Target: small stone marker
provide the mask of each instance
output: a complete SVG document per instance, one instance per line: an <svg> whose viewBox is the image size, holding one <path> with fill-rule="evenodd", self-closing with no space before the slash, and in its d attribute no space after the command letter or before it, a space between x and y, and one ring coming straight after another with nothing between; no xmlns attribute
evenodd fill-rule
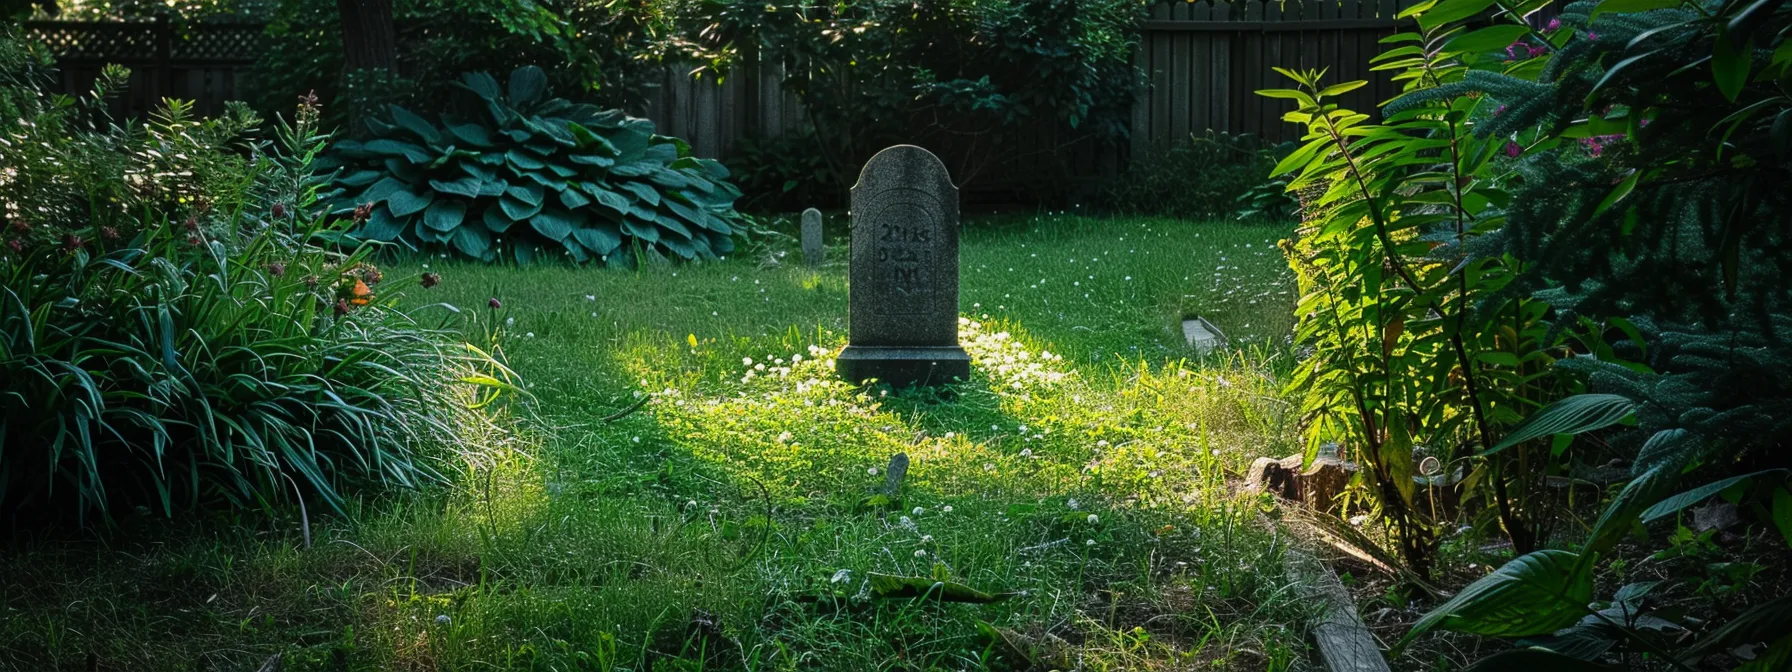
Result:
<svg viewBox="0 0 1792 672"><path fill-rule="evenodd" d="M958 342L958 193L943 163L927 150L907 144L885 149L865 164L857 184L852 189L849 309L849 344L836 359L838 374L857 384L871 378L896 386L944 384L970 377L970 358Z"/></svg>
<svg viewBox="0 0 1792 672"><path fill-rule="evenodd" d="M821 212L813 207L802 212L801 237L801 243L805 264L810 268L818 267L824 262L823 230L823 217Z"/></svg>
<svg viewBox="0 0 1792 672"><path fill-rule="evenodd" d="M1217 349L1226 347L1227 342L1224 334L1214 324L1199 316L1191 316L1184 319L1182 323L1183 334L1188 345L1196 350L1198 354L1205 355Z"/></svg>

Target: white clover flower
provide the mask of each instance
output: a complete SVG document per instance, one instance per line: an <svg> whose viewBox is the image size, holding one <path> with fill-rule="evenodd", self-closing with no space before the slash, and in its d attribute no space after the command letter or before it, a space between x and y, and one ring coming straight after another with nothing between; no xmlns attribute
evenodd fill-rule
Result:
<svg viewBox="0 0 1792 672"><path fill-rule="evenodd" d="M914 557L919 558L925 558L927 555L927 551L923 549L917 549L914 553Z"/></svg>
<svg viewBox="0 0 1792 672"><path fill-rule="evenodd" d="M534 338L535 334L532 332L528 332L525 334L526 338Z"/></svg>
<svg viewBox="0 0 1792 672"><path fill-rule="evenodd" d="M1085 545L1089 547L1095 546L1096 544L1095 540L1091 539L1087 539Z"/></svg>
<svg viewBox="0 0 1792 672"><path fill-rule="evenodd" d="M874 466L867 469L867 474L871 476L876 476L879 472L879 468Z"/></svg>
<svg viewBox="0 0 1792 672"><path fill-rule="evenodd" d="M782 443L790 441L793 437L792 433L785 431L780 433L777 438L777 442Z"/></svg>
<svg viewBox="0 0 1792 672"><path fill-rule="evenodd" d="M942 513L948 513L948 514L953 512L953 507L950 505L946 505L941 508Z"/></svg>
<svg viewBox="0 0 1792 672"><path fill-rule="evenodd" d="M923 543L932 543L934 539L932 535L923 535L920 541Z"/></svg>
<svg viewBox="0 0 1792 672"><path fill-rule="evenodd" d="M631 440L635 443L640 443L641 441L641 437L637 436L636 436Z"/></svg>
<svg viewBox="0 0 1792 672"><path fill-rule="evenodd" d="M435 617L435 622L437 625L446 626L451 625L451 616L444 614Z"/></svg>
<svg viewBox="0 0 1792 672"><path fill-rule="evenodd" d="M515 317L510 317L506 319L506 326L514 326L515 322Z"/></svg>
<svg viewBox="0 0 1792 672"><path fill-rule="evenodd" d="M1028 449L1023 449L1020 453L1020 457L1025 458L1031 458L1033 454L1030 448Z"/></svg>
<svg viewBox="0 0 1792 672"><path fill-rule="evenodd" d="M1087 518L1087 522L1092 525L1099 524L1099 519L1098 515L1091 513Z"/></svg>
<svg viewBox="0 0 1792 672"><path fill-rule="evenodd" d="M911 515L916 516L920 516L924 514L926 510L922 507L918 506L911 509Z"/></svg>
<svg viewBox="0 0 1792 672"><path fill-rule="evenodd" d="M754 363L752 357L743 357L742 362L743 366L751 367Z"/></svg>
<svg viewBox="0 0 1792 672"><path fill-rule="evenodd" d="M1069 509L1075 510L1079 508L1079 504L1078 500L1074 498L1069 498L1066 504Z"/></svg>

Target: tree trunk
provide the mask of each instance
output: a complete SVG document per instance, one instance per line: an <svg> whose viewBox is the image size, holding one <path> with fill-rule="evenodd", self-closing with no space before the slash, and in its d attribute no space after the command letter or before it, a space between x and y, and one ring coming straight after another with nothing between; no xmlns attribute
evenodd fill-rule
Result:
<svg viewBox="0 0 1792 672"><path fill-rule="evenodd" d="M395 71L397 62L396 35L393 20L392 0L337 0L341 19L344 50L344 69L349 72L367 69Z"/></svg>

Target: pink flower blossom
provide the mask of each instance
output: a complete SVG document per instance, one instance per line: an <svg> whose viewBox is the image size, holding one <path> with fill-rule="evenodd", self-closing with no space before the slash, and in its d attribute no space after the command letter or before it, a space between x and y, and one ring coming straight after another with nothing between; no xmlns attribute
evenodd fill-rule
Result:
<svg viewBox="0 0 1792 672"><path fill-rule="evenodd" d="M1505 147L1505 154L1509 157L1517 158L1522 152L1522 147L1514 141L1508 141Z"/></svg>
<svg viewBox="0 0 1792 672"><path fill-rule="evenodd" d="M1547 24L1545 28L1546 31L1554 31L1559 29L1561 25L1560 18L1552 18Z"/></svg>

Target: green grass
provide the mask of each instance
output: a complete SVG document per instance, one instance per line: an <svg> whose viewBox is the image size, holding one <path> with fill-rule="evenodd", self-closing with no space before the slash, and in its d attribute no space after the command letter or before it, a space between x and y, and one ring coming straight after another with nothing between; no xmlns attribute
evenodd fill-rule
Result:
<svg viewBox="0 0 1792 672"><path fill-rule="evenodd" d="M1301 606L1281 579L1279 541L1260 525L1256 501L1231 495L1229 480L1254 456L1294 452L1296 412L1280 394L1293 284L1274 246L1286 226L1038 216L982 221L967 229L961 258L963 340L977 362L972 381L938 393L853 388L832 378L827 359L846 342L845 245L820 272L802 268L791 245L761 245L720 263L617 273L567 268L506 269L434 262L442 287L404 290L419 313L498 327L501 347L532 399L507 405L495 424L468 428L490 450L460 467L452 488L359 501L354 521L313 518L314 547L302 548L297 520L210 520L188 529L131 518L103 541L34 542L0 559L5 617L0 629L0 666L115 669L242 669L284 650L288 669L952 670L1021 668L1014 653L979 631L983 622L1045 663L1090 669L1285 669L1302 666ZM869 599L868 573L940 577L1013 598L984 605ZM1208 316L1244 345L1237 351L1192 362L1176 328L1185 312ZM913 458L900 508L867 511L861 506L896 451ZM646 395L648 404L614 423L603 420ZM416 260L386 275L423 270Z"/></svg>

